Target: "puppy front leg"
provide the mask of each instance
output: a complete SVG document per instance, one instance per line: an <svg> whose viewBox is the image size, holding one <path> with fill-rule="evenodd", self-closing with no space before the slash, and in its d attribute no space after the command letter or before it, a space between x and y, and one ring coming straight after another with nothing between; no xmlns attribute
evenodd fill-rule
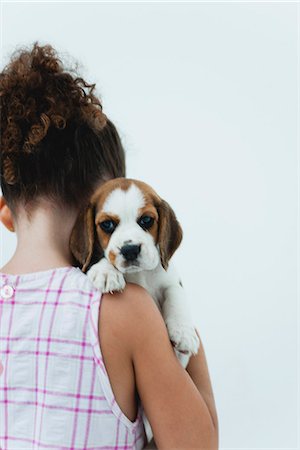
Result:
<svg viewBox="0 0 300 450"><path fill-rule="evenodd" d="M164 294L164 300L162 306L162 314L167 327L170 339L174 344L176 349L180 352L190 354L197 354L200 344L200 342L188 310L188 305L185 298L185 294L183 289L181 286L173 285L166 288Z"/></svg>
<svg viewBox="0 0 300 450"><path fill-rule="evenodd" d="M104 256L99 262L95 264L88 270L87 275L93 284L104 293L116 291L122 291L125 287L126 283L123 274L116 269Z"/></svg>

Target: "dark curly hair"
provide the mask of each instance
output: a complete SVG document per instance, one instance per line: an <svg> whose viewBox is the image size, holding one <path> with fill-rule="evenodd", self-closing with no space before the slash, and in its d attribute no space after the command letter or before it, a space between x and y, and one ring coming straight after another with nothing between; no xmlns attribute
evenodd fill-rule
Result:
<svg viewBox="0 0 300 450"><path fill-rule="evenodd" d="M36 41L31 49L19 49L12 56L9 63L0 74L0 179L3 195L13 212L20 202L26 204L40 197L45 196L63 204L77 207L87 201L100 180L110 178L125 176L125 154L116 128L103 112L99 98L94 94L95 84L89 84L82 78L77 76L75 70L66 70L54 49L50 45L40 46Z"/></svg>

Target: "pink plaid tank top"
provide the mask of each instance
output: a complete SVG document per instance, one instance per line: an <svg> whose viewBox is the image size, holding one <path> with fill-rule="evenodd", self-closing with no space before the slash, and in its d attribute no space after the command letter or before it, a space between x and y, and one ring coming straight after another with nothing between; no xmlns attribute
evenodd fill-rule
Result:
<svg viewBox="0 0 300 450"><path fill-rule="evenodd" d="M141 403L135 422L131 422L121 410L115 399L104 364L99 344L98 321L101 302L101 292L93 287L87 276L76 267L64 267L55 269L20 275L12 275L0 274L0 450L38 449L63 450L125 450L143 448L145 438Z"/></svg>

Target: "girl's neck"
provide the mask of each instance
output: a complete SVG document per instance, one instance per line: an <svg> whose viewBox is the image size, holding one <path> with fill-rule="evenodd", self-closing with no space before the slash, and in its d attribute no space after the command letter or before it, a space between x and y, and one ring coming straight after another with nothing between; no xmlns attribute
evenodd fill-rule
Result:
<svg viewBox="0 0 300 450"><path fill-rule="evenodd" d="M41 271L57 267L72 266L75 262L69 248L69 240L78 212L52 207L47 204L42 207L37 208L29 221L25 214L18 215L18 220L15 225L17 236L17 246L14 254L10 260L0 270L0 272L14 274L27 273Z"/></svg>

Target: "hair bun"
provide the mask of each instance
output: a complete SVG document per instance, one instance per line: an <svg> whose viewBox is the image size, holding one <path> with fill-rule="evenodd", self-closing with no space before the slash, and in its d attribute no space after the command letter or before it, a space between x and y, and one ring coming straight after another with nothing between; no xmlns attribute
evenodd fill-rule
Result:
<svg viewBox="0 0 300 450"><path fill-rule="evenodd" d="M21 153L26 154L34 152L38 147L41 141L46 138L50 127L62 133L71 124L81 125L83 122L96 131L101 130L106 124L107 119L103 113L100 101L94 94L95 84L88 84L80 77L74 76L74 71L65 71L63 66L55 51L50 45L40 46L35 42L31 50L25 49L18 50L13 56L10 62L0 74L1 130L0 128L1 149L1 155L4 178L12 180L17 177L17 169L13 177L14 168L17 164L16 155ZM7 157L14 153L14 157Z"/></svg>

